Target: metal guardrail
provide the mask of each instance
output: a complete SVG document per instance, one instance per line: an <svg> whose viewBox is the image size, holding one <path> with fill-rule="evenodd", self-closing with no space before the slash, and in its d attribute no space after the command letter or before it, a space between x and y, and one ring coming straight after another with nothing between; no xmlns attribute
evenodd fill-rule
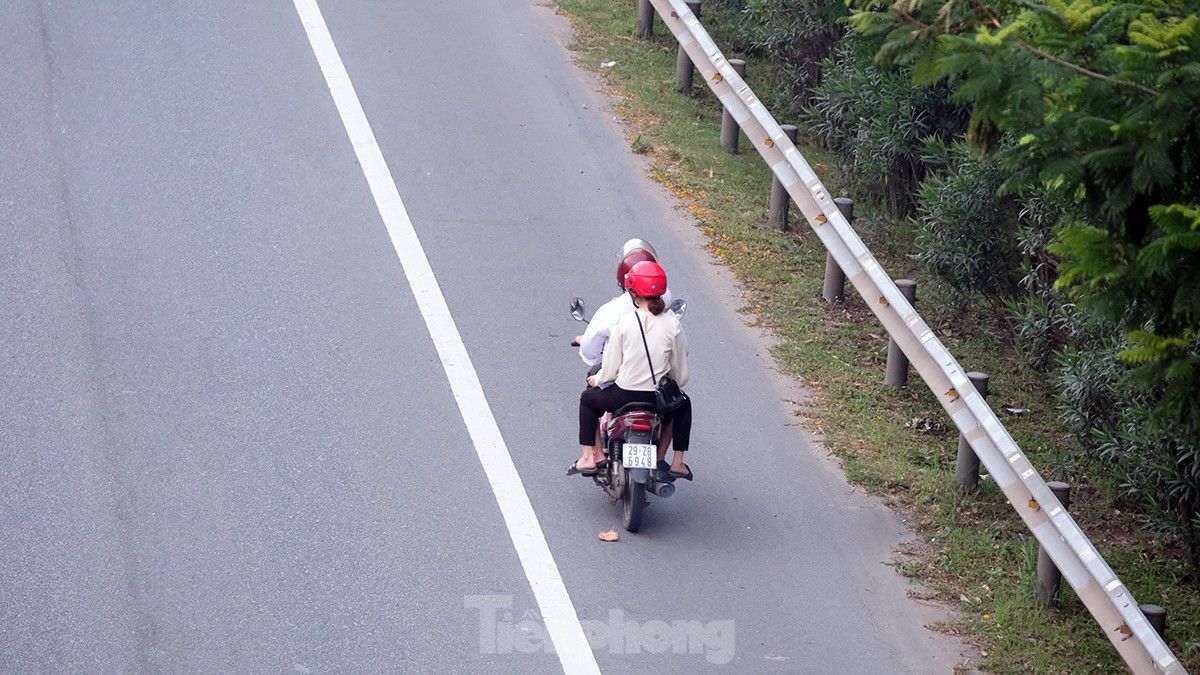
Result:
<svg viewBox="0 0 1200 675"><path fill-rule="evenodd" d="M906 299L838 209L828 191L778 123L734 69L683 0L650 0L704 79L770 167L821 241L941 403L1003 492L1134 673L1186 674L1181 664L1139 609L1138 603L1066 511L970 381L967 374Z"/></svg>

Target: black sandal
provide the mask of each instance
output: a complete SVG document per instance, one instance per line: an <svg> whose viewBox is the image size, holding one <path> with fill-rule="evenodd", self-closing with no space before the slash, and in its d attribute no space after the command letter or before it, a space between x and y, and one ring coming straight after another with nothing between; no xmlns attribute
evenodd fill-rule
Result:
<svg viewBox="0 0 1200 675"><path fill-rule="evenodd" d="M689 467L685 462L684 467L687 473L678 473L673 470L669 471L670 475L676 478L681 478L689 481L693 481L693 474Z"/></svg>
<svg viewBox="0 0 1200 675"><path fill-rule="evenodd" d="M594 476L598 474L600 469L599 466L587 469L580 469L576 467L578 460L567 469L567 476L577 475L575 474L586 476Z"/></svg>

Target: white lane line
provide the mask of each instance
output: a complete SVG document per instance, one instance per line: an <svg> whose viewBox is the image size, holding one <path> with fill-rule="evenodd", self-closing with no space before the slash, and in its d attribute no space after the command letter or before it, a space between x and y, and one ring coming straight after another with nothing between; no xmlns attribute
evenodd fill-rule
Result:
<svg viewBox="0 0 1200 675"><path fill-rule="evenodd" d="M379 210L437 350L464 421L472 439L541 612L548 633L565 673L600 673L599 668L521 480L502 437L462 340L405 208L316 0L293 0Z"/></svg>

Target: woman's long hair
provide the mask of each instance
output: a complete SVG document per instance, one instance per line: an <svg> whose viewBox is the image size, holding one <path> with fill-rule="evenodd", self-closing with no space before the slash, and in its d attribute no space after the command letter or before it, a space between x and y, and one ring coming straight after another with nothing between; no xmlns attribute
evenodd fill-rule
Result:
<svg viewBox="0 0 1200 675"><path fill-rule="evenodd" d="M644 297L648 302L648 308L652 315L659 316L666 310L665 303L661 297L661 296Z"/></svg>
<svg viewBox="0 0 1200 675"><path fill-rule="evenodd" d="M665 303L660 296L639 296L630 289L628 292L635 305L636 305L639 298L648 301L648 308L652 315L658 316L662 314L666 308Z"/></svg>

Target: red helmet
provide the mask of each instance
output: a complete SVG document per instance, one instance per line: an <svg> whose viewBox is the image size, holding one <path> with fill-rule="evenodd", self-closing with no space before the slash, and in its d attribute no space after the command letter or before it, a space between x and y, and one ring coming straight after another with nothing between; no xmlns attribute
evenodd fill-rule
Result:
<svg viewBox="0 0 1200 675"><path fill-rule="evenodd" d="M618 286L625 290L625 277L634 265L642 261L657 262L656 253L653 247L644 240L637 238L627 241L623 247L622 256L617 272Z"/></svg>
<svg viewBox="0 0 1200 675"><path fill-rule="evenodd" d="M625 277L624 285L627 290L631 290L640 297L659 297L666 291L667 285L666 273L657 263L649 261L635 263Z"/></svg>

